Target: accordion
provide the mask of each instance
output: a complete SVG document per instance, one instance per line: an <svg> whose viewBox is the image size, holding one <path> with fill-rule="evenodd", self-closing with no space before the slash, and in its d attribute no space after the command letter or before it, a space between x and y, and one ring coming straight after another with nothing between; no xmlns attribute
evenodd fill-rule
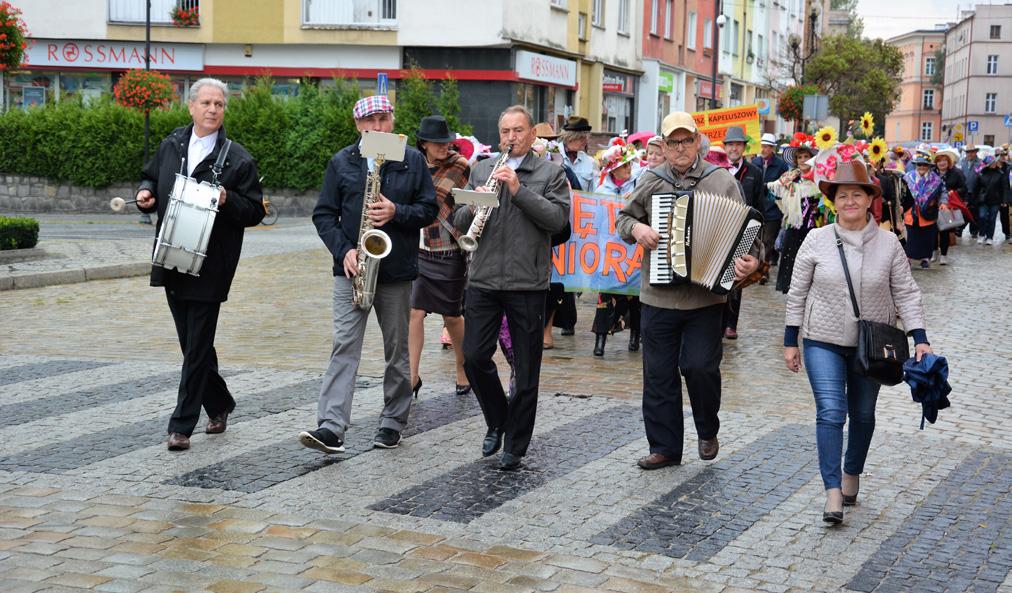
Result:
<svg viewBox="0 0 1012 593"><path fill-rule="evenodd" d="M650 285L665 285L691 282L717 294L727 294L735 284L734 260L748 253L762 228L762 217L757 211L736 199L700 191L665 193L651 196L651 226L660 236L657 249L651 254L649 278Z"/></svg>

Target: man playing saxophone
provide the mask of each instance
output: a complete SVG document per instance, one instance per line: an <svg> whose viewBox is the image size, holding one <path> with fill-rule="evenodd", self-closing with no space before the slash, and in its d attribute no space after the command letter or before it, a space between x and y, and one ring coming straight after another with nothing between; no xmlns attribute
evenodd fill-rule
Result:
<svg viewBox="0 0 1012 593"><path fill-rule="evenodd" d="M565 174L560 166L537 156L530 150L535 139L533 117L522 105L506 108L499 118L500 143L505 159L481 161L472 170L467 189L498 191L500 205L492 210L477 236L469 267L465 306L464 369L480 403L488 429L481 453L487 457L504 448L498 463L504 471L518 468L531 440L536 415L544 324L545 294L550 282L551 236L564 228L569 219L570 192ZM513 396L507 400L492 358L504 312L508 323L513 345L516 389ZM459 205L454 214L454 226L473 237L474 207Z"/></svg>
<svg viewBox="0 0 1012 593"><path fill-rule="evenodd" d="M329 366L324 376L319 396L317 429L300 433L299 440L303 445L327 453L344 452L345 432L349 425L354 388L370 306L361 306L360 289L356 290L354 279L359 272L360 233L369 226L384 231L391 244L390 254L372 264L379 266L374 293L370 295L382 333L386 365L383 379L384 405L373 444L380 448L396 448L407 421L411 403L411 390L408 353L408 334L411 280L417 276L417 247L419 230L435 220L437 209L434 190L424 157L415 149L407 147L402 161L386 161L377 169L375 161L362 154L362 141L340 150L329 162L319 198L313 213L313 221L321 239L333 256L333 343ZM393 107L385 95L360 99L353 108L354 121L359 132L392 133L394 125ZM371 186L372 202L363 213L370 175L378 175L379 187Z"/></svg>

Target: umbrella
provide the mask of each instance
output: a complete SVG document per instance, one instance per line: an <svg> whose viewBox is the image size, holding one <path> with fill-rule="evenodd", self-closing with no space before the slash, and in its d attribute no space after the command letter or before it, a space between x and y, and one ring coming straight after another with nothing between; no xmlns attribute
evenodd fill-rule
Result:
<svg viewBox="0 0 1012 593"><path fill-rule="evenodd" d="M658 133L651 131L640 131L627 136L627 142L631 144L639 142L644 146L648 140Z"/></svg>
<svg viewBox="0 0 1012 593"><path fill-rule="evenodd" d="M922 355L920 362L912 357L903 364L904 380L911 388L912 400L922 404L922 418L920 427L923 431L925 420L933 424L937 419L938 411L950 407L950 402L946 396L952 391L947 379L948 375L948 367L946 358L929 353Z"/></svg>

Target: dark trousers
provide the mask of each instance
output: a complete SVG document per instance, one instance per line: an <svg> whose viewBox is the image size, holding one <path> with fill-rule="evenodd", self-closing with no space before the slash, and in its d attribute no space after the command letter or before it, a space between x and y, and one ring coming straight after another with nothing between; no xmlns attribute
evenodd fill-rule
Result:
<svg viewBox="0 0 1012 593"><path fill-rule="evenodd" d="M950 244L950 237L953 232L950 228L949 230L938 230L938 248L942 256L947 256L948 251Z"/></svg>
<svg viewBox="0 0 1012 593"><path fill-rule="evenodd" d="M722 319L723 327L736 330L741 309L742 295L742 291L739 287L730 291L727 296L727 300L722 309Z"/></svg>
<svg viewBox="0 0 1012 593"><path fill-rule="evenodd" d="M693 310L663 309L644 304L642 308L643 392L643 415L650 452L681 460L682 456L684 429L680 373L685 379L697 435L701 439L716 438L719 428L719 412L721 393L720 363L722 356L722 304Z"/></svg>
<svg viewBox="0 0 1012 593"><path fill-rule="evenodd" d="M601 293L599 297L594 319L591 330L596 334L607 334L611 333L620 317L625 319L625 326L620 328L639 332L641 314L639 297L635 296L620 295Z"/></svg>
<svg viewBox="0 0 1012 593"><path fill-rule="evenodd" d="M519 456L525 455L533 433L536 412L542 356L545 300L545 291L495 291L467 288L465 302L464 370L480 404L487 426L504 430L504 451ZM512 343L515 393L507 399L492 357L495 351L504 312L506 316Z"/></svg>
<svg viewBox="0 0 1012 593"><path fill-rule="evenodd" d="M782 223L782 219L778 217L773 219L765 220L762 226L762 241L764 245L765 257L765 261L772 266L777 265L779 253L775 248L776 239L781 228Z"/></svg>
<svg viewBox="0 0 1012 593"><path fill-rule="evenodd" d="M1001 204L999 207L999 212L998 216L1001 226L1001 228L1006 240L1012 238L1010 234L1010 215L1009 204Z"/></svg>
<svg viewBox="0 0 1012 593"><path fill-rule="evenodd" d="M234 409L235 402L218 370L218 363L214 346L216 327L221 303L184 300L173 297L167 293L167 301L172 314L183 355L183 362L176 406L169 421L168 432L191 435L199 419L200 411L202 406L209 417Z"/></svg>

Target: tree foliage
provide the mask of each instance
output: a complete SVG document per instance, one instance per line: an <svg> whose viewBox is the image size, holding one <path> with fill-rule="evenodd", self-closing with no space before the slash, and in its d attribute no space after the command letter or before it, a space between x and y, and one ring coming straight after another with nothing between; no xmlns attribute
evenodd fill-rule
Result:
<svg viewBox="0 0 1012 593"><path fill-rule="evenodd" d="M803 111L804 97L807 95L814 95L818 94L819 90L815 85L798 85L789 87L781 94L778 102L777 109L778 114L786 120L801 120L803 117Z"/></svg>
<svg viewBox="0 0 1012 593"><path fill-rule="evenodd" d="M823 37L818 51L806 65L805 83L817 85L822 93L830 96L830 112L840 117L842 121L856 120L866 111L870 111L877 121L884 121L885 114L891 112L899 101L903 67L903 57L899 49L880 39L872 40L855 38L844 35Z"/></svg>
<svg viewBox="0 0 1012 593"><path fill-rule="evenodd" d="M422 71L416 66L412 66L405 77L401 79L397 90L395 112L396 116L395 131L407 135L412 146L415 142L414 133L417 129L422 118L432 115L441 115L447 120L451 134L455 132L470 136L472 128L460 120L461 107L459 89L455 80L451 76L439 82L439 94L434 91L435 82L426 79Z"/></svg>

